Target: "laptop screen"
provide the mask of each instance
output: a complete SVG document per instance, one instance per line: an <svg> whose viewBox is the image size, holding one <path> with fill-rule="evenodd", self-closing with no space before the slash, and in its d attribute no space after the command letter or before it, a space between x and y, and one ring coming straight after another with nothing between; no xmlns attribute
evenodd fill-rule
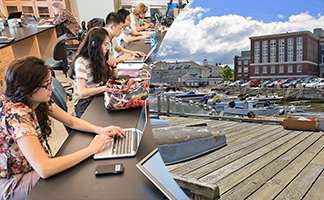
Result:
<svg viewBox="0 0 324 200"><path fill-rule="evenodd" d="M10 19L19 18L17 19L21 18L22 12L15 12L13 13L9 13L8 17L8 21Z"/></svg>
<svg viewBox="0 0 324 200"><path fill-rule="evenodd" d="M136 128L136 129L140 130L143 133L144 132L147 121L146 112L146 103L145 103L142 108L139 119L138 118L138 122Z"/></svg>
<svg viewBox="0 0 324 200"><path fill-rule="evenodd" d="M189 199L179 186L177 184L174 180L170 174L163 161L157 148L154 150L147 156L136 165L141 172L169 199L179 199L184 200Z"/></svg>

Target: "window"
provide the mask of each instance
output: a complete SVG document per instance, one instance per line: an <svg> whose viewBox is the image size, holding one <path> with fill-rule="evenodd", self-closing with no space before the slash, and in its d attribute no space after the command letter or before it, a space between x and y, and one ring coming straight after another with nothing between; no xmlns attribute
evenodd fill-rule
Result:
<svg viewBox="0 0 324 200"><path fill-rule="evenodd" d="M254 63L260 63L260 51L259 53L260 49L260 42L258 41L257 40L254 44Z"/></svg>
<svg viewBox="0 0 324 200"><path fill-rule="evenodd" d="M296 61L301 61L303 60L302 56L303 52L303 39L302 37L298 37L296 40Z"/></svg>
<svg viewBox="0 0 324 200"><path fill-rule="evenodd" d="M238 73L242 73L242 67L238 67Z"/></svg>
<svg viewBox="0 0 324 200"><path fill-rule="evenodd" d="M272 63L276 62L276 40L271 40L270 43L270 62Z"/></svg>
<svg viewBox="0 0 324 200"><path fill-rule="evenodd" d="M271 66L271 74L274 74L275 72L275 66Z"/></svg>
<svg viewBox="0 0 324 200"><path fill-rule="evenodd" d="M262 73L265 74L267 73L267 66L263 66L263 70Z"/></svg>
<svg viewBox="0 0 324 200"><path fill-rule="evenodd" d="M289 73L293 73L293 66L292 65L288 65L288 68L287 72Z"/></svg>
<svg viewBox="0 0 324 200"><path fill-rule="evenodd" d="M244 73L248 73L248 67L244 67Z"/></svg>
<svg viewBox="0 0 324 200"><path fill-rule="evenodd" d="M268 41L262 41L262 63L267 63L268 61Z"/></svg>
<svg viewBox="0 0 324 200"><path fill-rule="evenodd" d="M294 54L293 50L294 46L293 42L293 38L288 38L287 43L288 47L287 45L287 62L292 62L293 60L293 52Z"/></svg>
<svg viewBox="0 0 324 200"><path fill-rule="evenodd" d="M285 43L284 39L280 39L279 42L279 62L285 62Z"/></svg>
<svg viewBox="0 0 324 200"><path fill-rule="evenodd" d="M302 65L297 65L296 71L297 73L301 73L302 71Z"/></svg>
<svg viewBox="0 0 324 200"><path fill-rule="evenodd" d="M238 62L238 65L242 65L242 61L240 59Z"/></svg>
<svg viewBox="0 0 324 200"><path fill-rule="evenodd" d="M279 73L284 73L284 67L285 66L281 65L279 67Z"/></svg>
<svg viewBox="0 0 324 200"><path fill-rule="evenodd" d="M255 67L255 74L259 74L259 67Z"/></svg>
<svg viewBox="0 0 324 200"><path fill-rule="evenodd" d="M248 65L248 60L244 60L243 63L244 65Z"/></svg>

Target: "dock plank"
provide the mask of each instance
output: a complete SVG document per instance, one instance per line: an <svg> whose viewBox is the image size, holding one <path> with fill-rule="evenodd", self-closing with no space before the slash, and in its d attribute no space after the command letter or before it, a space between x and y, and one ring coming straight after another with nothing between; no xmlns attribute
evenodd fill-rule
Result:
<svg viewBox="0 0 324 200"><path fill-rule="evenodd" d="M308 137L302 142L295 146L289 151L284 154L274 161L260 170L256 172L230 190L230 192L222 193L222 198L227 199L237 199L237 197L249 199L272 199L278 195L283 189L300 171L299 169L301 169L309 163L316 155L316 150L324 141L322 135L317 134L312 137ZM322 137L319 141L318 137ZM299 155L304 154L303 157ZM308 149L305 152L304 149Z"/></svg>
<svg viewBox="0 0 324 200"><path fill-rule="evenodd" d="M289 130L283 129L282 125L274 124L265 124L214 119L202 119L196 122L196 119L179 117L163 117L163 119L171 122L175 125L183 124L188 125L198 123L205 123L219 129L226 135L227 145L215 151L210 152L196 158L182 162L169 165L167 167L172 175L178 183L192 199L262 199L324 199L323 144L324 133L320 132Z"/></svg>

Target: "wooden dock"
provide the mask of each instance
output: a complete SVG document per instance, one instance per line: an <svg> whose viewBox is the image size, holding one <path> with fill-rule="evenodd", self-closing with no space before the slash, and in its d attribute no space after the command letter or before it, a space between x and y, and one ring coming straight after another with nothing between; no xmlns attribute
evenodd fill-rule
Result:
<svg viewBox="0 0 324 200"><path fill-rule="evenodd" d="M197 119L178 117L169 117L161 116L161 119L168 121L174 126L183 125L183 126L201 123L206 123L210 126L215 127L225 133L227 141L227 146L187 161L167 166L171 174L191 199L215 199L219 198L227 200L240 199L295 199L310 199L315 200L324 199L324 132L300 131L286 130L280 125L213 120L209 119Z"/></svg>

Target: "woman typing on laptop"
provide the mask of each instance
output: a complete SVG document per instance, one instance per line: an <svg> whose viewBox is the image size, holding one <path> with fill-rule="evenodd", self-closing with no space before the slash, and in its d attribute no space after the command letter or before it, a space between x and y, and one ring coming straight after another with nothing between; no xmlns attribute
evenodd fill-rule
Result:
<svg viewBox="0 0 324 200"><path fill-rule="evenodd" d="M71 75L74 80L74 89L75 111L77 117L81 117L87 107L90 103L94 95L102 93L105 88L105 84L108 80L109 77L118 78L118 71L116 67L116 62L114 57L109 55L109 43L110 39L106 30L107 29L94 27L87 34L80 46L73 61L71 69L72 74Z"/></svg>
<svg viewBox="0 0 324 200"><path fill-rule="evenodd" d="M13 61L8 67L5 74L5 82L3 104L0 110L0 183L0 199L25 199L39 178L48 178L67 169L72 167L92 155L99 152L106 144L112 142L111 136L117 134L123 137L124 134L119 126L99 127L85 121L72 116L64 111L51 100L51 96L53 87L49 69L44 63L42 59L35 57L26 57L21 59ZM89 146L70 154L58 157L53 157L50 147L47 141L51 133L51 121L49 116L72 128L86 132L92 132L97 134L89 145Z"/></svg>

